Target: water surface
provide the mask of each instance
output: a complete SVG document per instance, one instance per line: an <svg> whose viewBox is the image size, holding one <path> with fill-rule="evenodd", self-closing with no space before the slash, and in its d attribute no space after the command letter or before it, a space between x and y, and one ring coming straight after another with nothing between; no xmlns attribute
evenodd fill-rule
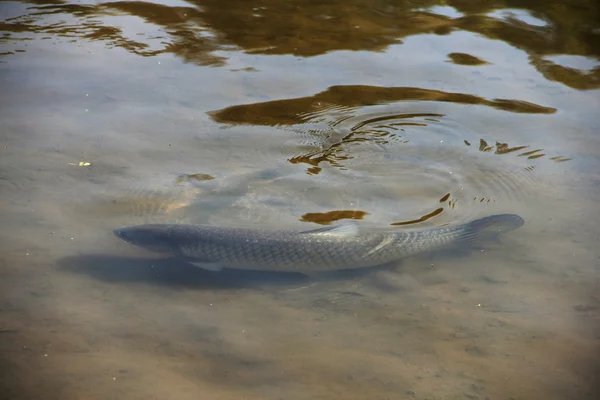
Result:
<svg viewBox="0 0 600 400"><path fill-rule="evenodd" d="M600 258L598 254L600 171L600 9L596 1L227 1L198 0L153 2L0 1L0 120L3 126L0 153L0 387L6 398L333 399L596 399L600 369ZM216 225L310 229L352 218L364 229L420 229L457 224L496 213L518 213L527 223L496 242L409 258L392 267L307 277L300 272L233 271L208 272L136 249L112 236L112 228L147 222L207 223Z"/></svg>

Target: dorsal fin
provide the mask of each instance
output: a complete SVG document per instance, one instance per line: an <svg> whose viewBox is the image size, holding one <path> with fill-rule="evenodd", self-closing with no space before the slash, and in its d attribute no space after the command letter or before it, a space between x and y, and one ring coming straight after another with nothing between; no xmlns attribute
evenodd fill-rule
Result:
<svg viewBox="0 0 600 400"><path fill-rule="evenodd" d="M344 221L332 226L328 226L311 230L299 232L299 234L322 235L327 235L343 237L350 237L358 235L359 231L358 225L353 221Z"/></svg>

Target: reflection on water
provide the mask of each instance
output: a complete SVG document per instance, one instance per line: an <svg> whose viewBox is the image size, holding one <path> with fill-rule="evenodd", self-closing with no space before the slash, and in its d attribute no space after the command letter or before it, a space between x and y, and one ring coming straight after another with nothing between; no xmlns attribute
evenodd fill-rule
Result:
<svg viewBox="0 0 600 400"><path fill-rule="evenodd" d="M530 148L530 146L520 146L510 147L508 143L504 143L496 142L495 145L489 145L484 139L480 139L478 149L482 152L489 152L493 151L495 155L496 154L506 154L519 151ZM533 150L528 150L524 152L518 154L518 156L525 157L531 160L543 157L547 155L542 153L543 149L535 149ZM560 156L555 156L548 158L555 162L564 162L572 160L566 157ZM465 146L471 146L471 142L464 140Z"/></svg>
<svg viewBox="0 0 600 400"><path fill-rule="evenodd" d="M363 219L368 213L364 211L356 210L337 210L333 211L318 213L307 213L301 216L301 221L308 222L312 222L325 225L331 224L333 222L344 219Z"/></svg>
<svg viewBox="0 0 600 400"><path fill-rule="evenodd" d="M379 145L411 143L408 128L413 127L426 127L439 124L438 131L445 128L442 120L445 114L421 113L390 114L369 112L368 108L376 105L397 102L419 102L426 101L488 106L509 112L553 114L555 109L517 100L496 99L492 101L470 95L413 88L385 88L352 86L344 87L337 86L311 97L229 107L223 110L212 112L211 116L218 122L233 124L246 124L280 126L291 126L303 139L302 144L316 146L319 150L289 158L290 163L305 163L311 165L310 173L320 173L319 163L328 162L335 166L343 166L343 161L352 157L349 151L345 150L344 145L355 143L366 142ZM503 154L528 148L529 146L508 147L507 143L497 143L495 154ZM480 151L488 151L492 150L482 138ZM565 157L557 156L552 158L564 161ZM466 138L463 143L470 145Z"/></svg>
<svg viewBox="0 0 600 400"><path fill-rule="evenodd" d="M131 1L30 0L0 2L0 118L3 128L0 158L0 398L331 399L598 399L600 391L598 216L599 174L600 4L595 0L316 1ZM498 213L517 213L527 221L521 229L503 237L406 259L396 265L312 275L242 270L206 271L129 246L111 235L114 228L143 223L188 223L309 230L351 219L361 227L396 231L453 225Z"/></svg>
<svg viewBox="0 0 600 400"><path fill-rule="evenodd" d="M433 211L414 220L399 222L395 222L390 225L397 226L408 225L415 224L426 221L429 219L434 217L438 215L443 212L444 208L440 207Z"/></svg>
<svg viewBox="0 0 600 400"><path fill-rule="evenodd" d="M432 113L427 110L454 112L446 104L487 106L506 112L529 114L553 115L556 109L517 100L496 99L490 100L470 95L414 88L390 88L359 86L337 86L310 97L233 106L210 113L211 118L221 123L272 126L294 134L288 144L294 148L307 152L293 155L287 159L291 164L308 164L307 173L313 176L321 172L323 163L356 173L364 168L371 172L379 165L383 169L403 172L396 182L388 182L386 187L411 186L413 194L435 189L439 194L449 189L447 209L456 211L449 219L440 223L467 219L471 216L473 202L497 202L498 196L517 197L536 188L536 178L530 174L537 166L504 160L494 166L488 160L482 161L477 155L457 148L459 143L470 147L471 143L445 113ZM529 145L513 146L498 141L493 146L480 137L478 151L502 156L513 152L517 156L533 160L547 156L541 149L532 149ZM446 208L432 205L400 219L391 216L394 225L406 225L422 223L441 214ZM548 159L556 162L569 161L568 157L554 155ZM364 216L378 212L362 205ZM408 201L405 194L397 197L397 201ZM316 218L308 219L303 215L301 220L317 222ZM308 215L331 215L327 213L309 213ZM440 142L437 147L430 147L432 143ZM454 210L457 204L464 208ZM354 197L363 198L355 192Z"/></svg>
<svg viewBox="0 0 600 400"><path fill-rule="evenodd" d="M460 15L452 15L434 1L388 3L359 0L314 4L307 0L281 1L228 1L197 0L168 4L130 1L104 2L93 5L28 1L22 3L30 5L25 11L20 6L0 27L6 33L1 40L12 43L12 50L1 53L7 56L26 49L19 41L31 39L30 34L45 34L47 39L79 39L104 42L107 47L120 47L137 55L152 56L164 53L174 53L186 61L206 65L220 66L226 63L227 57L218 53L241 48L249 54L290 54L307 57L338 50L353 50L384 51L388 46L399 43L411 36L425 34L447 35L457 31L474 32L490 39L501 40L526 52L534 66L547 78L577 89L591 89L600 87L600 65L588 70L564 67L543 57L559 54L570 54L589 57L598 61L600 36L597 25L598 5L594 0L583 1L576 7L565 7L562 1L539 2L535 1L522 2L521 9L511 12L504 3L490 0L474 2L452 1L446 3ZM476 55L457 54L449 56L456 64L481 65Z"/></svg>
<svg viewBox="0 0 600 400"><path fill-rule="evenodd" d="M461 65L473 65L471 66L480 65L484 65L489 63L476 57L468 54L462 53L451 53L447 55L453 63Z"/></svg>

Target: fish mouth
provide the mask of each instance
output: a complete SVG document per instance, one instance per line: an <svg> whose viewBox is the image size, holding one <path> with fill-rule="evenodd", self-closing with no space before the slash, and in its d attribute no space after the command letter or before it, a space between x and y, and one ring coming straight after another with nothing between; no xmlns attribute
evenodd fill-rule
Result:
<svg viewBox="0 0 600 400"><path fill-rule="evenodd" d="M123 229L114 229L113 232L114 235L123 240L127 242L131 243L131 241L129 237L128 237Z"/></svg>
<svg viewBox="0 0 600 400"><path fill-rule="evenodd" d="M146 226L133 226L114 229L113 230L114 235L126 242L135 246L143 248L152 251L162 253L168 253L173 252L176 248L168 236L164 232L152 230L152 227Z"/></svg>

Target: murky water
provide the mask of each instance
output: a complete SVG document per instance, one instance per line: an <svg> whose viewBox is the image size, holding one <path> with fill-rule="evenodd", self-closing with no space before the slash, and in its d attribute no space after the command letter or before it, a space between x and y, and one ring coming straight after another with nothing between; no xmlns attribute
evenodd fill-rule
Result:
<svg viewBox="0 0 600 400"><path fill-rule="evenodd" d="M596 1L227 1L194 0L156 2L0 1L0 118L3 136L0 151L0 398L126 399L596 399L600 394L600 275L598 197L600 193L600 7ZM363 229L410 229L452 225L497 213L515 213L525 218L526 225L494 242L409 258L391 267L307 277L299 272L235 271L209 272L138 249L113 236L113 228L148 222L208 223L212 225L306 229L354 218Z"/></svg>

